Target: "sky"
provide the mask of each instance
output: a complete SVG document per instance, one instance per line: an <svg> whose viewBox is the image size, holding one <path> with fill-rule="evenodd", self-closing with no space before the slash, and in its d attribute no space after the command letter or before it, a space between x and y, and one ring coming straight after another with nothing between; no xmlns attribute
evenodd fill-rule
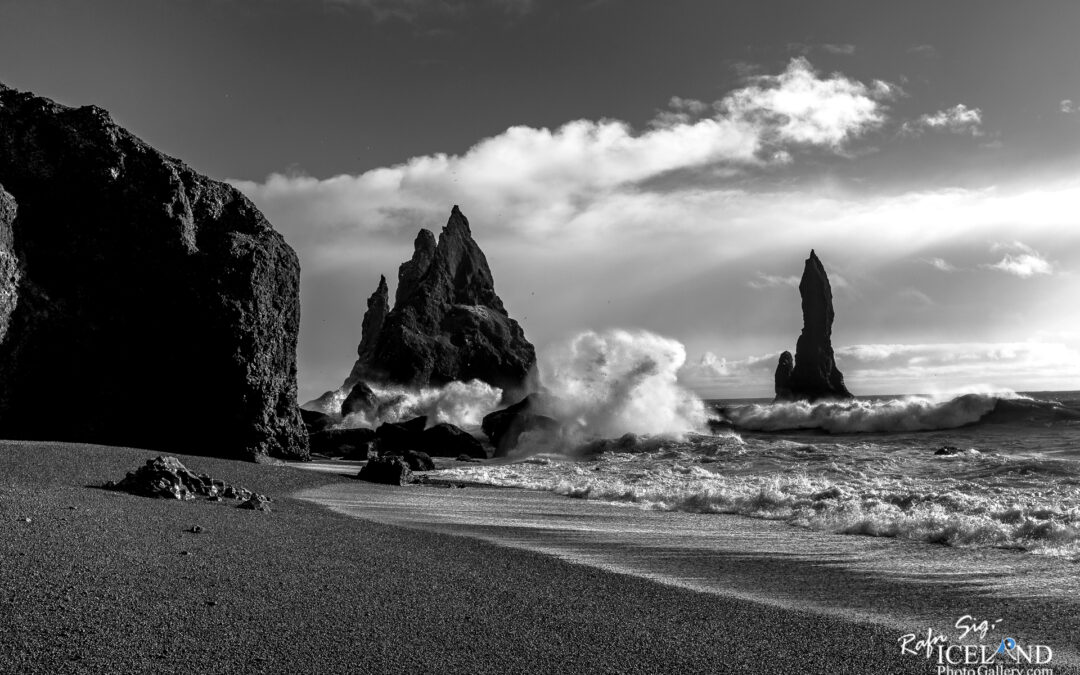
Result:
<svg viewBox="0 0 1080 675"><path fill-rule="evenodd" d="M797 282L810 248L816 249L832 280L836 315L833 336L839 366L856 394L919 393L983 386L1028 390L1080 389L1080 223L1080 40L1080 2L955 0L948 2L603 0L0 0L0 82L72 105L99 104L139 137L212 177L230 182L252 198L301 256L302 327L298 357L301 401L339 386L354 361L366 300L384 273L392 286L420 226L439 232L454 204L460 205L492 267L498 293L542 355L584 330L642 329L676 340L686 348L680 380L707 397L770 396L777 353L793 349L801 327Z"/></svg>

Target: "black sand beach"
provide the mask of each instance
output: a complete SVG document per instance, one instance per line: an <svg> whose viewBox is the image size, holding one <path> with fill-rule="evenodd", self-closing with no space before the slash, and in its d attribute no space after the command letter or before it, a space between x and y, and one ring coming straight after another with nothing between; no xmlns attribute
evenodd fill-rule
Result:
<svg viewBox="0 0 1080 675"><path fill-rule="evenodd" d="M346 478L291 469L177 455L190 468L272 496L274 510L269 515L235 508L232 502L167 502L95 489L137 467L156 453L88 445L0 442L0 673L124 672L609 672L912 673L932 671L925 661L898 657L895 632L873 625L692 592L467 539L386 526L349 518L288 495Z"/></svg>

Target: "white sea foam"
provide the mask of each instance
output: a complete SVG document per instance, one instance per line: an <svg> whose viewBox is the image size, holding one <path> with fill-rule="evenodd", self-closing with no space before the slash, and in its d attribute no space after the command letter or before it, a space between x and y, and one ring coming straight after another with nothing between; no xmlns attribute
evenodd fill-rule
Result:
<svg viewBox="0 0 1080 675"><path fill-rule="evenodd" d="M394 386L370 385L379 403L374 410L359 412L348 415L341 422L341 427L376 427L381 423L403 421L423 415L428 417L429 424L446 422L464 428L478 426L485 414L498 407L502 394L501 390L478 380L466 382L452 382L442 387L413 388ZM321 411L336 415L349 391L344 387L335 392Z"/></svg>
<svg viewBox="0 0 1080 675"><path fill-rule="evenodd" d="M721 413L739 429L757 431L771 431L809 429L818 429L834 433L918 431L957 428L977 422L995 409L1000 400L1024 398L1009 390L994 391L973 391L926 396L910 396L878 400L857 400L808 402L802 401L732 406L722 409Z"/></svg>
<svg viewBox="0 0 1080 675"><path fill-rule="evenodd" d="M553 455L545 456L544 464L520 463L497 466L473 466L441 472L444 478L551 492L571 497L627 504L657 510L733 514L786 521L803 527L840 533L905 538L964 547L988 546L1018 548L1045 554L1072 556L1080 555L1080 488L1072 478L1059 478L1055 466L1026 481L1032 463L970 450L951 457L898 456L860 445L808 445L790 441L748 442L736 436L720 439L692 438L690 443L670 443L658 448L643 438L637 446L642 452L619 450L605 453L593 461L577 461Z"/></svg>

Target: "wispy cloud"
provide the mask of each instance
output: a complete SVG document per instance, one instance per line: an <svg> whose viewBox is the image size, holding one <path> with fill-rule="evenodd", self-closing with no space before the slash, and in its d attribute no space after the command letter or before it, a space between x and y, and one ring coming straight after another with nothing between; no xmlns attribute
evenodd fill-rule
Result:
<svg viewBox="0 0 1080 675"><path fill-rule="evenodd" d="M902 132L911 135L918 135L926 131L937 131L978 136L982 135L982 112L980 108L970 108L963 104L958 104L949 108L932 113L922 115L918 119L904 124L901 129Z"/></svg>
<svg viewBox="0 0 1080 675"><path fill-rule="evenodd" d="M800 278L796 276L783 276L769 275L758 271L756 279L746 282L749 287L759 290L788 286L789 287L798 288L800 282Z"/></svg>
<svg viewBox="0 0 1080 675"><path fill-rule="evenodd" d="M956 267L941 257L932 257L934 258L922 259L922 262L926 263L943 272L952 272L957 270Z"/></svg>
<svg viewBox="0 0 1080 675"><path fill-rule="evenodd" d="M933 45L927 44L917 44L908 48L907 52L924 58L931 59L937 58L939 54L938 50Z"/></svg>
<svg viewBox="0 0 1080 675"><path fill-rule="evenodd" d="M1038 275L1051 275L1054 271L1054 265L1035 250L1019 241L1008 243L998 243L993 245L991 251L997 251L1004 250L1008 251L998 263L982 265L983 267L1000 271L1023 278L1028 278Z"/></svg>
<svg viewBox="0 0 1080 675"><path fill-rule="evenodd" d="M831 54L849 56L854 55L856 51L855 45L851 44L833 44L829 43L822 45L822 50Z"/></svg>

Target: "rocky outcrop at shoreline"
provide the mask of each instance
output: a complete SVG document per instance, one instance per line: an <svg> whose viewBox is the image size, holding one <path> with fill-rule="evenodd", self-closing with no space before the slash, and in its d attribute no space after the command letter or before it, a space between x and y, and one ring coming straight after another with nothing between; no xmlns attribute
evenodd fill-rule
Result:
<svg viewBox="0 0 1080 675"><path fill-rule="evenodd" d="M150 460L118 482L109 481L104 488L146 497L182 500L192 500L199 496L211 500L232 499L242 502L239 507L263 511L269 510L267 497L242 487L228 484L222 480L212 478L205 474L196 474L185 467L176 457L160 456Z"/></svg>
<svg viewBox="0 0 1080 675"><path fill-rule="evenodd" d="M350 388L359 382L385 383L415 387L444 385L454 381L479 380L503 390L510 400L527 392L535 375L536 354L518 323L510 317L494 288L494 281L485 256L472 237L467 217L455 206L438 239L425 228L415 237L413 258L401 265L393 310L388 310L388 293L384 277L368 302L357 360L344 385Z"/></svg>
<svg viewBox="0 0 1080 675"><path fill-rule="evenodd" d="M803 328L798 340L793 366L790 352L781 353L775 377L775 392L777 401L833 399L844 399L853 397L844 384L843 375L837 367L831 343L832 326L834 318L831 287L824 267L813 249L806 261L799 287L802 300Z"/></svg>
<svg viewBox="0 0 1080 675"><path fill-rule="evenodd" d="M295 253L248 199L231 187L200 175L178 160L160 153L115 123L106 111L92 106L72 108L0 85L0 198L0 437L81 441L252 459L269 455L304 459L309 445L296 403L296 349L299 321L299 263Z"/></svg>

